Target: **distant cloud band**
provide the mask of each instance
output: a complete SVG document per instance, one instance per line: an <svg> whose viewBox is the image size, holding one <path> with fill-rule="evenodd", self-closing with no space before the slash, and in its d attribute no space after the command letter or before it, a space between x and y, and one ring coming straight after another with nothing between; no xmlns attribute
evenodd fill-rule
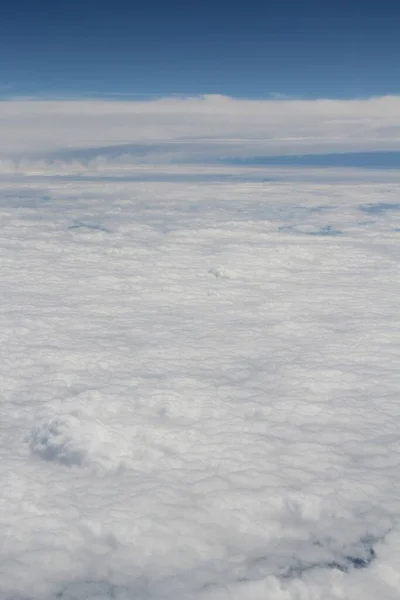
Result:
<svg viewBox="0 0 400 600"><path fill-rule="evenodd" d="M400 96L389 96L365 99L339 100L322 99L312 100L271 99L267 100L244 100L212 95L199 97L138 100L47 100L15 99L0 102L0 153L3 159L48 159L67 155L81 160L85 151L88 158L115 156L130 156L133 162L206 161L224 157L236 157L245 158L262 155L319 154L334 152L400 150Z"/></svg>

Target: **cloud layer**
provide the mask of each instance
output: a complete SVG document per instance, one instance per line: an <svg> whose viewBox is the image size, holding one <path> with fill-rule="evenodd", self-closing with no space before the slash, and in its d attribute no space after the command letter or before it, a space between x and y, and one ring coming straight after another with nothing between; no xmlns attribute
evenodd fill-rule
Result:
<svg viewBox="0 0 400 600"><path fill-rule="evenodd" d="M360 151L400 150L400 96L389 96L366 99L338 100L323 99L311 100L274 99L270 100L245 100L213 95L188 98L170 98L140 101L84 100L43 100L21 99L0 102L0 127L3 134L0 141L0 154L3 161L38 158L89 161L101 157L151 163L208 161L223 157L248 157L264 155L301 154Z"/></svg>
<svg viewBox="0 0 400 600"><path fill-rule="evenodd" d="M400 552L399 312L400 280L398 264L400 220L400 184L241 183L214 185L88 181L31 180L22 177L0 182L0 275L4 293L0 294L0 395L0 600L398 600Z"/></svg>

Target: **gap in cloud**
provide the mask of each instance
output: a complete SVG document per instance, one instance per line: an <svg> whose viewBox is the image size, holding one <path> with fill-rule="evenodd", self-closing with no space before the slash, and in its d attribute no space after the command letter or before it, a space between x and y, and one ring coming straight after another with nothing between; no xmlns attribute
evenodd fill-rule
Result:
<svg viewBox="0 0 400 600"><path fill-rule="evenodd" d="M377 169L400 169L400 151L381 151L373 152L369 151L367 152L351 152L319 154L289 155L262 156L246 157L232 157L219 159L219 162L230 165L247 166L280 166L303 167L343 167Z"/></svg>
<svg viewBox="0 0 400 600"><path fill-rule="evenodd" d="M346 168L357 168L375 170L400 170L400 151L354 152L318 154L256 156L240 157L236 156L226 157L206 157L207 148L205 144L189 142L171 143L169 143L147 144L128 144L106 147L66 150L57 153L53 158L65 160L78 160L84 163L96 159L103 158L109 160L122 160L127 163L132 160L146 162L150 158L156 156L164 156L170 164L210 164L231 166L256 167L302 167L327 168L331 167ZM184 147L189 151L186 160L182 156ZM203 150L204 156L200 157Z"/></svg>
<svg viewBox="0 0 400 600"><path fill-rule="evenodd" d="M359 206L360 210L370 215L381 215L388 211L400 211L400 203L393 203L377 202L379 203L366 204Z"/></svg>

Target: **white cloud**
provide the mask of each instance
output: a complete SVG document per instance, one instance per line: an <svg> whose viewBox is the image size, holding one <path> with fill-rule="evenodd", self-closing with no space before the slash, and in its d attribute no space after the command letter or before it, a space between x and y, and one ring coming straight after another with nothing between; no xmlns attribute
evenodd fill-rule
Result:
<svg viewBox="0 0 400 600"><path fill-rule="evenodd" d="M107 155L114 146L117 154L128 154L133 162L209 160L219 156L244 156L378 150L398 150L400 146L400 96L390 96L365 99L341 100L322 99L312 100L274 99L262 100L245 100L213 95L199 97L154 99L145 101L75 100L66 101L21 99L7 100L0 103L0 153L3 158L35 157L60 153L88 150L92 152L91 157Z"/></svg>
<svg viewBox="0 0 400 600"><path fill-rule="evenodd" d="M3 292L0 296L0 407L0 600L336 600L342 599L395 600L399 594L400 528L398 397L398 300L400 293L398 258L400 220L399 185L290 183L207 185L152 183L28 181L22 178L0 184L0 270Z"/></svg>

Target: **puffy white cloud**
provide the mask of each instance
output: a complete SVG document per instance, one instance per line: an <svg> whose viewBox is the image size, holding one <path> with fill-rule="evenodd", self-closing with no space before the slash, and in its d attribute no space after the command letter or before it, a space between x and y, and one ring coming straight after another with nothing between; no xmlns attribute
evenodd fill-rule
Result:
<svg viewBox="0 0 400 600"><path fill-rule="evenodd" d="M400 215L399 184L243 183L208 185L48 179L18 178L0 181L0 269L3 292L0 296L0 394L0 600L337 600L341 599L398 600L400 581L400 493L398 406L398 361L400 334L397 324L400 283L398 264Z"/></svg>
<svg viewBox="0 0 400 600"><path fill-rule="evenodd" d="M338 100L330 99L302 100L283 99L247 100L215 95L198 97L153 99L144 101L86 100L47 100L17 99L0 102L0 153L3 158L32 157L79 151L91 151L90 158L110 154L129 155L133 161L159 162L197 160L208 160L222 156L243 156L379 150L397 150L400 146L400 96L390 96L365 99Z"/></svg>

